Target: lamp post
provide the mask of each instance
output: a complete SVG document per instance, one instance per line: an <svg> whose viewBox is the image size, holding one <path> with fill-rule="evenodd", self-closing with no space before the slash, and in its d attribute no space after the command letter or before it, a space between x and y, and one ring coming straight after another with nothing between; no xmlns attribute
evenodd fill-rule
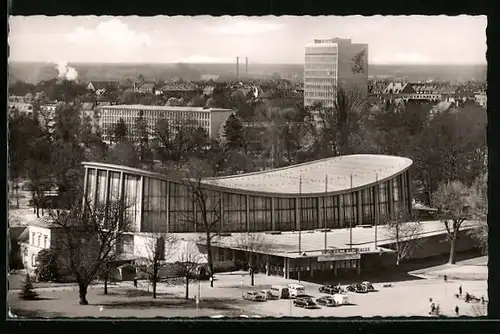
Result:
<svg viewBox="0 0 500 334"><path fill-rule="evenodd" d="M375 216L375 243L375 250L377 250L378 234L377 227L378 229L378 222L380 214L379 211L379 192L378 177L378 173L376 173L375 197L374 198L375 206L375 211L376 209ZM375 198L378 198L377 199L377 201L375 201Z"/></svg>
<svg viewBox="0 0 500 334"><path fill-rule="evenodd" d="M352 216L349 220L350 239L350 243L349 244L350 248L348 249L352 249ZM350 190L351 188L350 196L353 196L352 190L353 184L353 176L354 175L350 174ZM353 210L353 202L351 197L351 210ZM357 206L355 209L357 210ZM358 204L357 202L356 204Z"/></svg>
<svg viewBox="0 0 500 334"><path fill-rule="evenodd" d="M324 246L325 254L327 251L327 210L326 205L327 201L328 183L328 175L325 175L325 196L323 200L324 213L323 217L324 221Z"/></svg>
<svg viewBox="0 0 500 334"><path fill-rule="evenodd" d="M302 210L302 175L300 175L299 180L299 202L298 200L299 206L297 221L298 220L299 243L298 247L299 253L298 262L299 260L298 280L300 283L301 279L301 265L300 267L301 261L301 257L300 259L301 253L301 220L302 214L301 216Z"/></svg>

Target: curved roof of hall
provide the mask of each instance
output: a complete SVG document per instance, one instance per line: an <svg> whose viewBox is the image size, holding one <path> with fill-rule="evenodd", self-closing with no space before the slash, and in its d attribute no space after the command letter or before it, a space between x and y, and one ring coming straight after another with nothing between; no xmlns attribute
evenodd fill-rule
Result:
<svg viewBox="0 0 500 334"><path fill-rule="evenodd" d="M262 193L298 195L322 194L326 191L330 193L336 193L367 186L377 182L382 182L408 169L413 163L411 159L396 156L360 154L335 157L271 170L225 177L211 178L203 180L204 183L220 187ZM328 178L328 182L325 190L326 175ZM300 187L300 179L302 179L302 186Z"/></svg>
<svg viewBox="0 0 500 334"><path fill-rule="evenodd" d="M237 193L251 193L265 195L271 195L279 197L294 195L300 195L299 182L302 178L301 196L325 194L325 189L329 194L340 193L382 182L410 168L413 163L411 159L394 156L361 154L359 155L351 155L329 158L265 171L222 177L203 179L203 183L210 187ZM108 169L165 180L176 181L170 179L165 175L144 170L124 166L94 162L83 162L85 166L90 167ZM328 175L328 185L326 190L324 181Z"/></svg>

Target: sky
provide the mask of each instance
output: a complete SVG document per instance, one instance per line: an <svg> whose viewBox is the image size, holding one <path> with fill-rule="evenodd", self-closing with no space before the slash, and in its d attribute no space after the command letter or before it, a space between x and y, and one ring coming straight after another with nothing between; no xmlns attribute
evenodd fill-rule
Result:
<svg viewBox="0 0 500 334"><path fill-rule="evenodd" d="M190 17L184 16L128 17L94 16L58 16L54 17L36 16L23 17L14 15L9 18L10 61L75 62L172 63L224 63L235 62L236 57L249 57L249 63L304 63L304 45L318 38L350 38L353 43L369 43L369 63L374 64L486 64L486 16L436 16L321 16L317 17L305 16L258 17L228 16L218 17L202 16Z"/></svg>

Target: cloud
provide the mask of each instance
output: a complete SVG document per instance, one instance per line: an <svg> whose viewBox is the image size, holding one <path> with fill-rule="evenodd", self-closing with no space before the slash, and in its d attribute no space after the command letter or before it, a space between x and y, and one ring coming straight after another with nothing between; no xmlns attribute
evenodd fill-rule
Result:
<svg viewBox="0 0 500 334"><path fill-rule="evenodd" d="M147 34L134 31L129 26L118 19L114 18L113 19L99 23L95 29L86 29L83 27L78 27L74 30L66 35L66 39L70 42L77 44L83 44L87 43L105 45L111 47L134 47L147 45L151 43L151 37Z"/></svg>
<svg viewBox="0 0 500 334"><path fill-rule="evenodd" d="M220 24L214 27L209 28L213 33L231 35L249 35L262 34L280 30L283 26L282 24L266 22L256 21L246 18L242 19L237 19L240 21L230 22L234 19L228 20L228 24Z"/></svg>
<svg viewBox="0 0 500 334"><path fill-rule="evenodd" d="M233 61L235 61L235 59L222 58L207 56L199 55L194 55L179 60L176 62L189 63L205 64L212 63L229 63Z"/></svg>

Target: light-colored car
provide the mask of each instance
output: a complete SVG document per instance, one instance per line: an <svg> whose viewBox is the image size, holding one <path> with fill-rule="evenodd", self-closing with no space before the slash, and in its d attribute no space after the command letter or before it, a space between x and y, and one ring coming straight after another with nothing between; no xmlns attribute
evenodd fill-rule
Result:
<svg viewBox="0 0 500 334"><path fill-rule="evenodd" d="M288 285L290 298L295 298L298 296L296 295L305 294L305 289L303 285L297 284L290 284Z"/></svg>
<svg viewBox="0 0 500 334"><path fill-rule="evenodd" d="M270 289L274 296L275 296L279 299L286 299L290 298L290 295L289 290L287 286L279 285L272 285Z"/></svg>
<svg viewBox="0 0 500 334"><path fill-rule="evenodd" d="M265 296L266 300L280 299L279 298L279 296L275 294L272 293L274 292L268 289L258 291L264 296Z"/></svg>
<svg viewBox="0 0 500 334"><path fill-rule="evenodd" d="M262 294L260 292L254 291L250 291L243 293L243 299L253 301L265 301L266 299L266 297Z"/></svg>
<svg viewBox="0 0 500 334"><path fill-rule="evenodd" d="M343 294L335 294L332 296L335 301L337 305L348 305L349 303L349 299L347 295Z"/></svg>

